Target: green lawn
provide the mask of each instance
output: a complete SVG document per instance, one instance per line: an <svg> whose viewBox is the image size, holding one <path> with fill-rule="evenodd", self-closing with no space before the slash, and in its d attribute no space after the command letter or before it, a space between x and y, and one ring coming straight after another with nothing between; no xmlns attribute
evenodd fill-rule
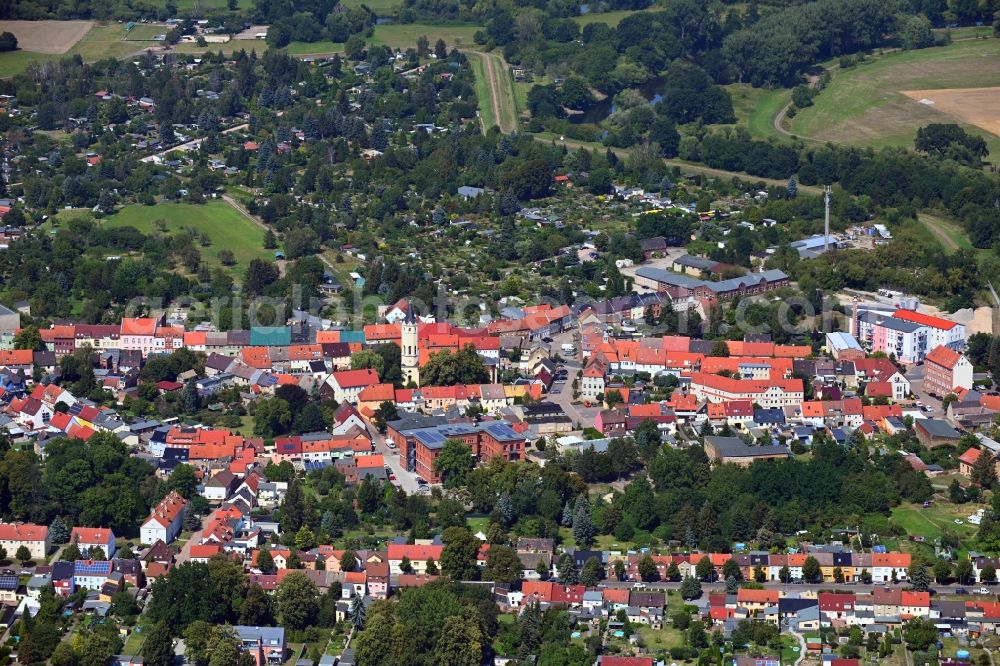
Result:
<svg viewBox="0 0 1000 666"><path fill-rule="evenodd" d="M126 640L122 649L122 654L129 655L139 655L145 639L145 634L133 631Z"/></svg>
<svg viewBox="0 0 1000 666"><path fill-rule="evenodd" d="M227 0L177 0L177 5L179 12L183 13L194 9L196 6L202 10L215 9L227 9ZM239 0L238 8L249 8L252 4L247 0Z"/></svg>
<svg viewBox="0 0 1000 666"><path fill-rule="evenodd" d="M972 504L954 505L944 501L935 501L933 505L925 509L916 504L903 504L893 509L891 516L893 522L904 529L908 535L925 537L930 540L939 538L945 529L952 531L964 542L973 538L979 529L967 522L968 516L974 513L980 505ZM961 525L954 523L955 518L964 521Z"/></svg>
<svg viewBox="0 0 1000 666"><path fill-rule="evenodd" d="M344 0L344 6L351 8L366 6L380 16L391 14L395 9L399 8L402 4L400 0Z"/></svg>
<svg viewBox="0 0 1000 666"><path fill-rule="evenodd" d="M684 645L684 633L672 626L669 620L665 620L662 629L654 629L648 626L639 626L638 633L648 651L655 652L662 650L668 650L672 647L678 647Z"/></svg>
<svg viewBox="0 0 1000 666"><path fill-rule="evenodd" d="M486 533L490 523L488 515L481 517L471 517L467 518L467 524L469 529L474 533L481 532Z"/></svg>
<svg viewBox="0 0 1000 666"><path fill-rule="evenodd" d="M913 51L902 51L872 58L846 70L834 69L832 82L815 98L813 107L802 110L787 125L794 134L811 139L875 146L911 146L916 128L934 122L950 122L951 117L904 95L902 91L1000 86L1000 39L976 40L955 41L952 45ZM969 130L986 137L993 153L1000 151L1000 138L969 125L963 125Z"/></svg>
<svg viewBox="0 0 1000 666"><path fill-rule="evenodd" d="M137 23L132 29L126 33L123 32L125 41L145 41L152 42L155 36L161 34L165 34L170 30L170 26L163 24L147 24ZM143 45L137 45L136 48L142 48Z"/></svg>
<svg viewBox="0 0 1000 666"><path fill-rule="evenodd" d="M579 24L581 28L589 24L598 23L604 23L612 27L616 27L622 19L636 12L632 10L619 10L600 13L590 13L580 16L573 17L573 20Z"/></svg>
<svg viewBox="0 0 1000 666"><path fill-rule="evenodd" d="M274 255L263 247L264 232L223 201L213 201L202 205L177 203L160 203L154 206L128 205L100 221L101 226L119 227L133 226L146 235L158 230L156 221L165 220L167 233L187 228L206 235L212 243L207 247L197 246L201 254L203 264L212 268L221 267L230 272L237 281L241 278L250 260L254 258L269 258ZM217 256L219 251L225 249L232 250L237 260L236 266L229 267L223 266ZM88 214L81 211L65 211L56 216L57 221L62 222L73 217Z"/></svg>
<svg viewBox="0 0 1000 666"><path fill-rule="evenodd" d="M374 28L373 43L383 44L392 48L406 48L415 46L418 38L423 35L427 37L432 47L438 39L443 39L449 49L455 47L475 47L473 36L477 30L483 30L482 26L468 25L435 25L414 23L416 24L388 24L378 25Z"/></svg>
<svg viewBox="0 0 1000 666"><path fill-rule="evenodd" d="M291 42L285 49L290 55L304 55L315 54L314 55L343 53L345 44L325 40L317 42Z"/></svg>

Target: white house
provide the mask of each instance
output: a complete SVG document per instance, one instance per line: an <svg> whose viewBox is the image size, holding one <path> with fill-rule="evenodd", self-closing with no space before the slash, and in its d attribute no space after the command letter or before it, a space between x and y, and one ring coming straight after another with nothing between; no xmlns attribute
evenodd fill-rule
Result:
<svg viewBox="0 0 1000 666"><path fill-rule="evenodd" d="M76 544L81 553L86 557L89 557L89 552L91 548L100 548L104 554L103 559L111 559L115 553L115 537L111 528L98 528L74 527L71 533L70 541Z"/></svg>
<svg viewBox="0 0 1000 666"><path fill-rule="evenodd" d="M145 544L154 544L159 539L168 544L175 540L181 531L184 514L186 509L187 501L175 491L171 491L152 511L150 515L142 525L140 531L141 542Z"/></svg>

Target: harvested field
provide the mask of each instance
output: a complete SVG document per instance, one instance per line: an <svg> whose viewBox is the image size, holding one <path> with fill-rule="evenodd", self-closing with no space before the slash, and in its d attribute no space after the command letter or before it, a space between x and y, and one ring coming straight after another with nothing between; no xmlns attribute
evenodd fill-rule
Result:
<svg viewBox="0 0 1000 666"><path fill-rule="evenodd" d="M814 105L802 110L784 125L792 134L819 142L833 142L877 147L896 146L912 147L917 128L931 123L944 122L942 114L948 112L935 105L920 104L909 96L906 91L921 91L925 97L929 91L990 90L1000 86L1000 39L955 41L951 45L911 51L900 51L869 59L851 68L835 70L831 83L814 99ZM987 139L992 157L1000 153L1000 140L995 132L975 123L960 120L967 130L980 133Z"/></svg>
<svg viewBox="0 0 1000 666"><path fill-rule="evenodd" d="M78 42L83 38L94 25L92 21L69 21L47 20L37 21L3 20L0 24L0 32L6 31L16 35L20 49L37 53L57 55L66 53Z"/></svg>
<svg viewBox="0 0 1000 666"><path fill-rule="evenodd" d="M983 129L1000 137L1000 87L989 87L987 88L967 88L901 91L907 96L930 109L950 116L954 119Z"/></svg>

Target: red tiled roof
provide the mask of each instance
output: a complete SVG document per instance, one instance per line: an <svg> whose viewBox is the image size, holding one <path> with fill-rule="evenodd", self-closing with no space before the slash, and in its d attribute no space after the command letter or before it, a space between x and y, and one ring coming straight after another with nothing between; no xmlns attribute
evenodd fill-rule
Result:
<svg viewBox="0 0 1000 666"><path fill-rule="evenodd" d="M939 365L947 369L953 369L962 357L959 353L948 347L943 345L939 345L926 356L925 361Z"/></svg>
<svg viewBox="0 0 1000 666"><path fill-rule="evenodd" d="M899 309L891 315L895 318L900 319L943 330L950 330L956 326L956 322L906 309Z"/></svg>

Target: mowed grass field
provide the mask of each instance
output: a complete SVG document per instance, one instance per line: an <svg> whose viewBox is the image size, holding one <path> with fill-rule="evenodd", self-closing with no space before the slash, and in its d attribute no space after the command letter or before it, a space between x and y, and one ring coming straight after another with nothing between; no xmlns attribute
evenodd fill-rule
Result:
<svg viewBox="0 0 1000 666"><path fill-rule="evenodd" d="M790 99L790 91L785 89L777 89L755 88L747 84L731 84L724 87L731 96L738 125L745 127L755 136L766 138L787 138L775 129L773 121L775 117Z"/></svg>
<svg viewBox="0 0 1000 666"><path fill-rule="evenodd" d="M475 31L482 30L482 26L468 25L436 25L415 23L413 24L384 24L375 26L371 42L378 44L383 44L392 48L402 48L415 47L418 38L422 35L427 37L432 48L438 39L443 39L450 50L454 47L475 47L474 38Z"/></svg>
<svg viewBox="0 0 1000 666"><path fill-rule="evenodd" d="M906 96L902 91L992 87L1000 85L1000 39L973 39L954 42L948 46L893 53L871 59L847 70L835 70L831 83L815 99L814 106L800 111L795 118L786 121L786 127L795 135L814 140L882 147L887 146L911 146L917 128L932 123L955 122L954 118ZM994 155L1000 151L1000 138L974 126L963 124L966 129L986 138Z"/></svg>
<svg viewBox="0 0 1000 666"><path fill-rule="evenodd" d="M579 16L573 17L573 20L579 24L581 28L589 24L598 23L604 23L613 28L617 26L624 18L636 12L633 10L619 10L600 13L590 13ZM656 8L650 8L650 11L655 11Z"/></svg>
<svg viewBox="0 0 1000 666"><path fill-rule="evenodd" d="M955 505L945 502L935 502L926 509L917 504L903 504L893 509L891 516L893 522L904 529L908 535L924 537L929 540L938 539L945 529L954 532L962 542L972 539L978 530L978 527L967 522L968 517L976 512L982 505L973 504ZM955 524L954 519L962 520L963 524Z"/></svg>
<svg viewBox="0 0 1000 666"><path fill-rule="evenodd" d="M347 7L352 8L360 8L363 4L380 16L388 15L401 6L400 0L344 0L342 4Z"/></svg>
<svg viewBox="0 0 1000 666"><path fill-rule="evenodd" d="M241 279L251 258L273 258L273 254L263 248L264 231L223 201L212 201L205 204L161 203L154 206L133 205L125 206L113 215L100 219L99 224L103 227L133 227L145 234L160 233L156 221L163 220L166 224L166 233L174 233L187 229L207 236L211 242L209 246L203 247L196 241L196 246L200 251L203 265L213 268L219 267L231 273L236 280ZM223 266L218 257L219 250L232 250L237 262L235 266ZM89 216L89 211L63 211L55 219L60 222L84 215Z"/></svg>

